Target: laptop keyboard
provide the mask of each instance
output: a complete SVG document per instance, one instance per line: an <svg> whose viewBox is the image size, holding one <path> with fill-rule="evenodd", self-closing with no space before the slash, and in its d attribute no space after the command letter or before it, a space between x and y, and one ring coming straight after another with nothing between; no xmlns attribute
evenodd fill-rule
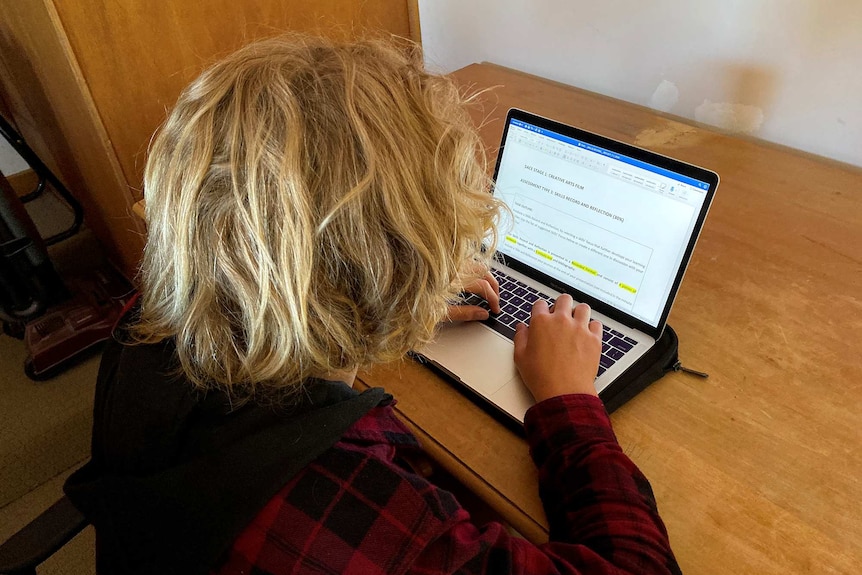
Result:
<svg viewBox="0 0 862 575"><path fill-rule="evenodd" d="M529 325L532 305L541 298L552 306L556 298L535 289L495 268L492 273L500 285L500 298L501 314L493 314L483 323L513 341L517 323L523 323ZM603 324L602 351L597 377L601 375L637 344L635 340ZM476 305L490 311L489 307L484 298L475 294L465 294L463 302L468 305Z"/></svg>

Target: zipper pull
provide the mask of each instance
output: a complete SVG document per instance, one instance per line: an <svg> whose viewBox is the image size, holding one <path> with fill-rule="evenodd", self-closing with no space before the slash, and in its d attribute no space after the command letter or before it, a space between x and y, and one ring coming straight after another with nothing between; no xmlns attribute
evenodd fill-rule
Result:
<svg viewBox="0 0 862 575"><path fill-rule="evenodd" d="M678 372L680 371L703 378L708 378L709 376L707 373L691 369L683 366L679 360L672 366L673 371Z"/></svg>

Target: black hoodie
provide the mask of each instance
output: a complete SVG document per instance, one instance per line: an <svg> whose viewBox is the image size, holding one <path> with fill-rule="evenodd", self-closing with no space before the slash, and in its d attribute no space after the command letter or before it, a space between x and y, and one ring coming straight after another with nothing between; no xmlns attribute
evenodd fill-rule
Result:
<svg viewBox="0 0 862 575"><path fill-rule="evenodd" d="M378 387L359 394L344 383L319 380L308 381L302 402L289 407L265 406L250 402L234 410L225 394L213 392L203 395L177 373L174 348L170 341L152 345L125 345L115 338L106 346L98 376L95 401L91 460L67 480L65 493L97 529L97 569L100 574L196 574L210 571L249 522L292 477L339 440L343 433L374 406L391 402L391 397Z"/></svg>

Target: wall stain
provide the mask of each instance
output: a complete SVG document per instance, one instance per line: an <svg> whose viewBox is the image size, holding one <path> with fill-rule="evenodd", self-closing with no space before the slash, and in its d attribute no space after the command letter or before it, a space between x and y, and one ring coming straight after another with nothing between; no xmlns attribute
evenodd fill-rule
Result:
<svg viewBox="0 0 862 575"><path fill-rule="evenodd" d="M645 129L638 133L635 139L635 145L648 148L666 148L671 149L688 147L697 144L702 138L696 128L682 123L669 120L662 120L662 125L656 128L651 128Z"/></svg>

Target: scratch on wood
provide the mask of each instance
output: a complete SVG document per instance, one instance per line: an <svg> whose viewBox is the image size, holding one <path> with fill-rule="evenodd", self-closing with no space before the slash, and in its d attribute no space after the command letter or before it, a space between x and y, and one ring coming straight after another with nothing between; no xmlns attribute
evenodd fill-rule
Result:
<svg viewBox="0 0 862 575"><path fill-rule="evenodd" d="M832 252L845 258L861 266L862 266L862 261L842 252L835 248L821 241L819 241L805 235L802 235L801 237Z"/></svg>

